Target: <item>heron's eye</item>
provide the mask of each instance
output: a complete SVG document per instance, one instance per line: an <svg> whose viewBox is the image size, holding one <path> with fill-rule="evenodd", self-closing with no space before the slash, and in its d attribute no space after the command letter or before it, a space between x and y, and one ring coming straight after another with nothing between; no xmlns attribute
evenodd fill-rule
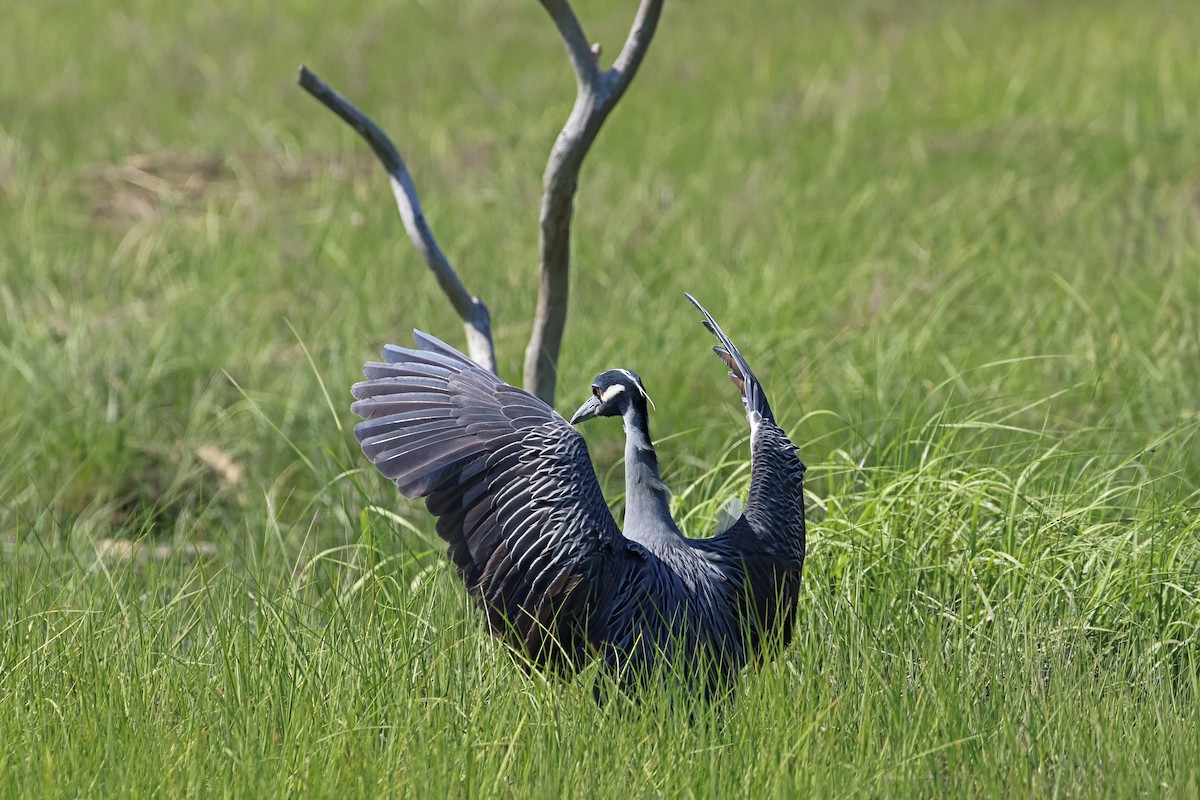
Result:
<svg viewBox="0 0 1200 800"><path fill-rule="evenodd" d="M601 398L601 391L599 387L595 385L591 386L594 397Z"/></svg>

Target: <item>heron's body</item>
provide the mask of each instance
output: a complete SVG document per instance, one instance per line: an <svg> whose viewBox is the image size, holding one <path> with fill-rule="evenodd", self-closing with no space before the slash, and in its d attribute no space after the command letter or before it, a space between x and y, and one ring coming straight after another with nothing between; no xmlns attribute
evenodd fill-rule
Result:
<svg viewBox="0 0 1200 800"><path fill-rule="evenodd" d="M669 514L669 493L662 481L649 433L647 399L639 377L623 369L602 373L593 386L594 397L573 417L573 423L595 416L622 416L626 432L626 505L623 531L618 528L604 501L584 443L571 424L538 399L507 384L446 344L417 332L418 349L384 348L385 363L368 363L365 382L354 385L354 411L366 419L355 430L366 454L408 497L424 496L461 577L487 613L490 631L537 664L569 670L596 656L629 675L645 674L661 658L688 658L710 684L725 680L762 652L769 639L784 645L790 638L806 548L802 485L804 468L786 434L776 425L757 379L706 311L706 325L722 343L717 349L742 393L751 427L751 487L744 514L725 530L708 539L684 538Z"/></svg>

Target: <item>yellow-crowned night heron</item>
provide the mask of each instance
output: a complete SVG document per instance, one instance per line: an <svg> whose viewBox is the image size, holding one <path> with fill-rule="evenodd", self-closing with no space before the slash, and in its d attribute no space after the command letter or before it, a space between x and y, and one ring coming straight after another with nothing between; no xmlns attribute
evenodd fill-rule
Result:
<svg viewBox="0 0 1200 800"><path fill-rule="evenodd" d="M805 553L805 526L802 481L805 468L786 434L776 424L762 388L741 355L708 312L689 295L720 344L714 347L741 394L751 429L751 484L743 515L710 539L686 539L673 520L648 429L648 396L638 375L625 369L609 370L594 379L591 398L572 417L571 424L600 416L621 416L627 436L624 530L619 529L605 503L582 437L548 404L504 382L450 346L416 331L417 350L386 345L383 363L367 363L366 380L353 386L353 411L365 419L354 429L365 454L407 497L423 497L463 581L486 612L490 631L532 662L568 671L599 655L613 668L641 675L660 658L684 657L687 673L700 672L710 685L727 679L773 641L783 645L790 639Z"/></svg>

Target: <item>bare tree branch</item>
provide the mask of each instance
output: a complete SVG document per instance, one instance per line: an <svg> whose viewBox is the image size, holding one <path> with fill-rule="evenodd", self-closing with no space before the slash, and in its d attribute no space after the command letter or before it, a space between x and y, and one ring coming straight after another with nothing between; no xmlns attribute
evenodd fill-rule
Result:
<svg viewBox="0 0 1200 800"><path fill-rule="evenodd" d="M662 2L649 2L644 0L641 4L625 43L611 70L617 77L618 87L614 89L617 101L636 73L655 33L662 9Z"/></svg>
<svg viewBox="0 0 1200 800"><path fill-rule="evenodd" d="M596 62L598 54L591 49L580 25L566 0L540 0L560 31L576 75L577 99L567 122L553 145L543 179L543 198L540 216L540 281L538 301L531 339L527 348L523 375L525 388L550 404L554 403L557 363L565 325L569 289L570 227L580 167L601 126L634 77L651 41L661 14L662 0L642 0L629 35L613 67L601 73Z"/></svg>
<svg viewBox="0 0 1200 800"><path fill-rule="evenodd" d="M543 177L543 195L540 213L540 281L536 314L526 355L523 375L525 388L548 403L554 404L558 360L566 319L569 291L570 234L574 200L581 166L602 125L635 76L655 33L662 9L663 0L642 0L627 38L612 68L603 71L599 66L600 46L590 44L568 0L540 0L558 29L577 80L577 97L569 117L552 148ZM366 140L388 172L400 214L411 239L464 323L470 357L495 372L495 358L488 310L482 302L467 291L440 248L422 212L413 181L396 147L374 122L305 67L301 67L299 84L356 130Z"/></svg>
<svg viewBox="0 0 1200 800"><path fill-rule="evenodd" d="M307 68L302 66L299 73L299 84L309 93L353 128L370 146L388 173L400 216L411 240L463 322L470 357L486 369L496 372L496 363L489 311L484 303L466 289L437 242L424 215L410 174L394 143L371 119Z"/></svg>
<svg viewBox="0 0 1200 800"><path fill-rule="evenodd" d="M543 5L554 21L566 46L577 79L577 83L581 91L586 88L599 88L601 75L596 58L578 20L568 2L564 0L542 0Z"/></svg>

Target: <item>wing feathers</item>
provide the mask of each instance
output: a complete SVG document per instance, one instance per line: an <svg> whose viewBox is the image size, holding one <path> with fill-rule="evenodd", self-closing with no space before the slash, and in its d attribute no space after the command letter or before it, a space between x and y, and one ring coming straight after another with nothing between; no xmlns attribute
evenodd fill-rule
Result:
<svg viewBox="0 0 1200 800"><path fill-rule="evenodd" d="M353 411L365 419L354 429L366 456L409 497L423 496L462 579L487 610L490 629L537 660L550 657L544 634L548 625L558 629L558 646L582 656L607 623L598 616L599 598L628 569L627 546L603 500L582 438L559 414L536 398L505 383L442 341L415 331L416 349L387 345L382 350L383 361L364 366L365 381L353 385Z"/></svg>
<svg viewBox="0 0 1200 800"><path fill-rule="evenodd" d="M714 346L714 351L730 370L730 378L741 394L749 417L752 423L756 422L756 417L770 421L774 421L773 415L760 385L743 357L712 316L689 294L685 292L685 296L703 315L703 325L720 341L720 346Z"/></svg>

